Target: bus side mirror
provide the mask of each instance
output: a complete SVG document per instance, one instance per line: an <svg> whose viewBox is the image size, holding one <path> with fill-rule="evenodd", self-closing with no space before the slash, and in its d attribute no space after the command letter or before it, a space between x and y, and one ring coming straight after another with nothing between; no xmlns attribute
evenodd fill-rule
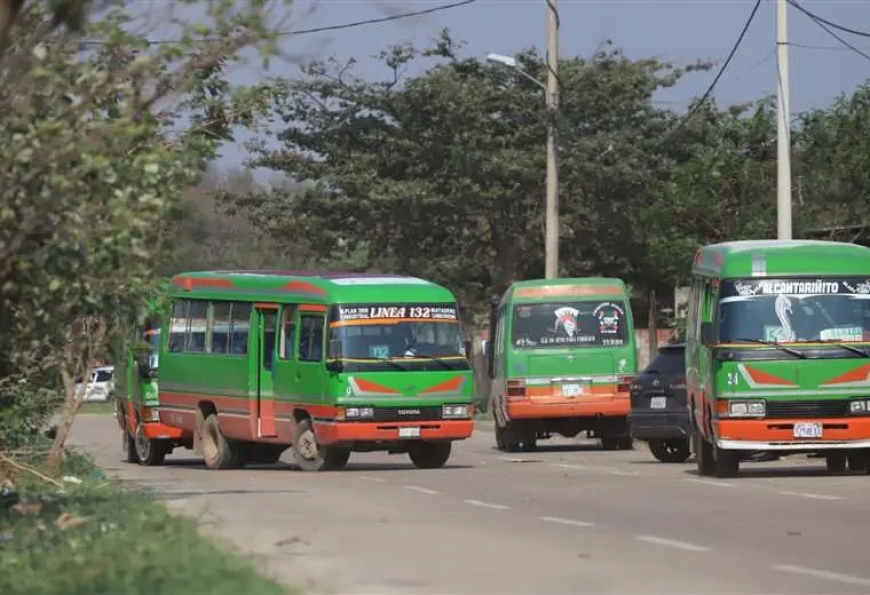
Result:
<svg viewBox="0 0 870 595"><path fill-rule="evenodd" d="M702 344L709 347L714 344L715 340L714 335L714 327L712 322L702 322L700 329L700 339Z"/></svg>
<svg viewBox="0 0 870 595"><path fill-rule="evenodd" d="M332 373L340 373L343 369L343 365L341 361L342 353L342 343L340 339L333 339L328 342L328 349L326 367L327 370Z"/></svg>

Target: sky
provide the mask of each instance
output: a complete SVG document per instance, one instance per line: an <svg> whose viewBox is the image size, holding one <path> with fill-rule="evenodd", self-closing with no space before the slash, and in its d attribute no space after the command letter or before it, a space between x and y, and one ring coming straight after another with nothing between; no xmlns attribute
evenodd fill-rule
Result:
<svg viewBox="0 0 870 595"><path fill-rule="evenodd" d="M661 92L656 99L678 111L706 90L737 38L755 0L557 0L561 23L559 44L561 56L590 56L604 39L609 39L632 59L653 56L678 63L689 63L701 58L718 63L711 72L689 75L677 87ZM483 58L490 52L510 55L530 46L545 51L547 31L547 0L478 0L473 4L424 16L327 33L287 36L283 42L284 50L296 56L319 56L356 57L358 74L375 79L385 74L371 57L387 45L408 41L422 45L447 26L455 39L466 41L463 53ZM793 113L830 104L839 94L848 93L870 78L870 60L848 49L799 11L788 7L789 62L791 85L791 109ZM763 0L756 18L713 95L718 103L736 103L775 93L775 0ZM295 0L291 29L306 29L380 17L447 4L452 0ZM870 31L870 19L865 0L797 0L806 9L826 19L845 26ZM239 143L223 148L218 169L242 168L245 152ZM264 75L263 70L252 68L232 73L233 83L253 84ZM294 76L299 67L285 62L270 69L267 75ZM839 33L870 56L870 39Z"/></svg>

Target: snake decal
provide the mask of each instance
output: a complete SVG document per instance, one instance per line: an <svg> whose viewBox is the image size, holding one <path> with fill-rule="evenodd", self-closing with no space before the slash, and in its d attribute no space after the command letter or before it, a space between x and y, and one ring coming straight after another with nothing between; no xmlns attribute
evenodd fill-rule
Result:
<svg viewBox="0 0 870 595"><path fill-rule="evenodd" d="M778 342L791 342L796 339L796 335L790 323L789 316L793 312L791 302L784 294L778 294L775 303L775 312L777 317L782 324L782 328L777 339Z"/></svg>

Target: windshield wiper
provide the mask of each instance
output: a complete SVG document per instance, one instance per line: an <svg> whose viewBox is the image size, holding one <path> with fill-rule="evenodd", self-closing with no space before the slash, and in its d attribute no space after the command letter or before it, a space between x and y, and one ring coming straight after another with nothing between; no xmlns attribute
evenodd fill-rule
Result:
<svg viewBox="0 0 870 595"><path fill-rule="evenodd" d="M807 355L788 347L782 345L775 341L768 341L759 339L739 338L735 338L730 340L736 342L744 342L761 344L773 347L802 359L807 359Z"/></svg>
<svg viewBox="0 0 870 595"><path fill-rule="evenodd" d="M838 342L827 340L820 340L817 342L829 345L833 345L839 347L857 354L863 356L861 357L870 358L870 352L867 351L854 346L849 345L845 343Z"/></svg>
<svg viewBox="0 0 870 595"><path fill-rule="evenodd" d="M407 371L408 368L401 365L393 360L389 358L372 358L379 362L386 363L402 371Z"/></svg>
<svg viewBox="0 0 870 595"><path fill-rule="evenodd" d="M451 370L455 369L452 366L441 358L427 355L419 354L415 354L411 357L417 358L421 358L426 359L437 362L442 365L446 369Z"/></svg>

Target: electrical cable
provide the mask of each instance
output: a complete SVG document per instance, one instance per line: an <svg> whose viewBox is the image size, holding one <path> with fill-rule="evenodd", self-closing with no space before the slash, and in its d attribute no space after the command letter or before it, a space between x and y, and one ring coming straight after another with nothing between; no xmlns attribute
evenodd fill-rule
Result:
<svg viewBox="0 0 870 595"><path fill-rule="evenodd" d="M756 0L754 6L729 54L719 70L716 76L701 98L671 132L667 134L663 141L665 143L678 133L699 110L704 105L725 72L737 50L742 43L747 32L757 13L762 0Z"/></svg>
<svg viewBox="0 0 870 595"><path fill-rule="evenodd" d="M318 27L305 29L282 31L276 34L280 37L293 36L349 29L369 25L385 23L412 17L428 15L450 9L466 6L474 3L479 0L463 0L418 10L393 15ZM182 40L175 39L167 39L165 40L147 40L148 45L156 45L178 43ZM85 40L83 45L104 45L105 42L96 40ZM199 42L221 41L221 38L203 38L195 40Z"/></svg>
<svg viewBox="0 0 870 595"><path fill-rule="evenodd" d="M818 23L822 23L832 28L851 34L867 38L870 38L870 32L868 32L852 29L838 24L823 18L811 12L800 5L794 0L787 0L788 3L795 8Z"/></svg>
<svg viewBox="0 0 870 595"><path fill-rule="evenodd" d="M870 61L870 54L867 53L861 50L856 46L847 41L833 30L831 28L823 19L814 15L802 7L793 0L786 0L790 5L802 12L827 33L846 47L861 56Z"/></svg>

